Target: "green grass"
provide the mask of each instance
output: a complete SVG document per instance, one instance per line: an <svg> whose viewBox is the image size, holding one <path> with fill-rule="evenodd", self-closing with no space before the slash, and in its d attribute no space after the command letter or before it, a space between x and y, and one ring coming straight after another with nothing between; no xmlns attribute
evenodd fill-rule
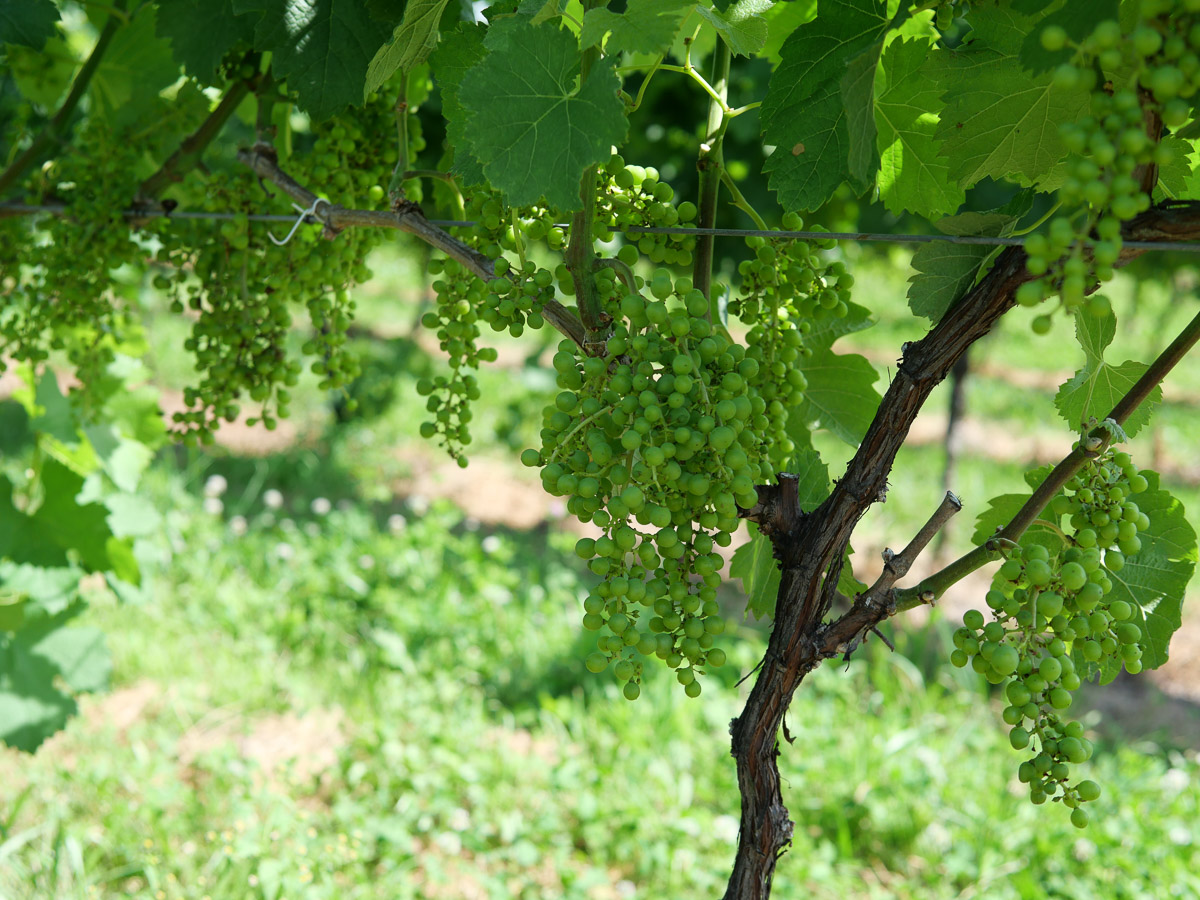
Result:
<svg viewBox="0 0 1200 900"><path fill-rule="evenodd" d="M88 618L108 631L117 662L115 708L99 704L35 757L0 756L0 895L14 898L103 897L695 897L719 894L733 854L738 802L726 727L745 697L736 682L761 656L761 634L740 627L726 640L731 662L706 680L701 700L689 701L665 671L651 671L641 700L628 704L608 677L587 675L580 662L590 642L578 625L585 585L568 553L570 538L548 531L475 530L449 505L312 507L322 483L298 477L274 509L250 469L230 479L222 515L200 508L204 469L175 475L163 464L150 487L169 513L162 534L142 550L153 562L146 599L121 604L99 595ZM944 665L948 631L940 626L899 636L896 655L872 641L851 663L814 672L795 696L780 762L796 830L792 850L780 861L775 897L1107 897L1200 896L1200 856L1190 829L1200 811L1197 762L1166 747L1105 742L1089 773L1106 786L1089 831L1075 831L1060 807L1033 808L1014 779L1019 755L1008 749L995 702L977 677ZM303 751L292 766L265 771L246 748L280 731ZM316 741L297 734L294 715L335 723ZM119 728L121 699L133 695L146 704Z"/></svg>

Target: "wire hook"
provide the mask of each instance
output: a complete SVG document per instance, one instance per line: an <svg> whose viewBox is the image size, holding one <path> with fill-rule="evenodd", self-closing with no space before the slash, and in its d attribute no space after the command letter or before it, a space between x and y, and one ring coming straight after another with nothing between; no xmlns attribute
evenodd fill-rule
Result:
<svg viewBox="0 0 1200 900"><path fill-rule="evenodd" d="M276 238L272 232L268 232L268 236L272 242L278 246L283 246L290 242L295 233L308 216L314 215L320 203L328 203L322 198L316 197L306 210L295 203L292 204L293 208L300 214L285 237L281 239Z"/></svg>

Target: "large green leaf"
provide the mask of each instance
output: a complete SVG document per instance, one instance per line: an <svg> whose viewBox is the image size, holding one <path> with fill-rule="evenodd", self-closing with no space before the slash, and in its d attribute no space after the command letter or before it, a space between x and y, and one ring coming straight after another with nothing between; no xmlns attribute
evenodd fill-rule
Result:
<svg viewBox="0 0 1200 900"><path fill-rule="evenodd" d="M763 167L785 210L810 210L822 205L851 174L849 157L851 146L841 85L849 63L883 38L890 21L883 0L822 0L816 19L797 28L781 47L781 64L771 78L761 111L764 140L775 148Z"/></svg>
<svg viewBox="0 0 1200 900"><path fill-rule="evenodd" d="M1104 362L1103 353L1115 335L1116 320L1114 315L1095 316L1079 310L1076 314L1076 337L1085 354L1085 365L1069 380L1061 386L1055 397L1056 408L1071 427L1077 429L1084 428L1091 419L1103 420L1148 368L1144 363L1128 360L1116 366ZM1148 422L1155 407L1161 402L1162 392L1160 386L1155 386L1150 394L1122 425L1126 433L1131 438Z"/></svg>
<svg viewBox="0 0 1200 900"><path fill-rule="evenodd" d="M59 20L59 12L52 0L0 0L0 43L23 45L40 51L48 39L56 33L56 27Z"/></svg>
<svg viewBox="0 0 1200 900"><path fill-rule="evenodd" d="M111 122L121 125L133 124L156 108L160 101L159 92L179 79L179 66L168 41L156 35L156 9L149 3L139 8L132 20L117 31L89 84L89 94L96 106Z"/></svg>
<svg viewBox="0 0 1200 900"><path fill-rule="evenodd" d="M851 445L857 445L865 434L874 416L881 398L873 386L878 377L877 372L865 358L857 354L838 355L827 349L819 349L803 359L800 367L808 382L803 401L792 420L811 423L816 427L823 427Z"/></svg>
<svg viewBox="0 0 1200 900"><path fill-rule="evenodd" d="M430 59L431 68L439 85L442 102L442 111L445 118L448 142L453 154L452 169L466 187L486 183L482 163L476 158L471 148L468 114L458 99L459 88L464 75L485 57L484 41L485 28L469 23L460 23L455 30L445 34Z"/></svg>
<svg viewBox="0 0 1200 900"><path fill-rule="evenodd" d="M692 3L688 0L629 0L623 13L616 13L602 6L587 10L584 15L579 40L583 48L598 44L609 34L606 49L609 54L620 52L655 54L663 52L671 46L678 30Z"/></svg>
<svg viewBox="0 0 1200 900"><path fill-rule="evenodd" d="M696 12L714 26L734 54L747 56L760 52L768 39L768 24L763 15L775 5L775 0L739 0L722 13L702 6L696 6Z"/></svg>
<svg viewBox="0 0 1200 900"><path fill-rule="evenodd" d="M862 190L875 182L880 163L880 157L877 142L876 104L877 74L883 43L882 39L872 44L848 62L847 69L840 83L843 106L846 111L846 124L848 135L848 168L851 179Z"/></svg>
<svg viewBox="0 0 1200 900"><path fill-rule="evenodd" d="M966 47L956 52L947 66L947 93L936 135L949 162L951 179L966 188L986 177L995 179L1012 178L1027 184L1045 184L1066 154L1058 132L1061 124L1075 121L1089 111L1090 97L1083 89L1065 90L1052 87L1052 74L1032 74L1022 66L1017 56L1033 20L1007 7L996 5L971 8L972 29Z"/></svg>
<svg viewBox="0 0 1200 900"><path fill-rule="evenodd" d="M910 308L914 314L938 322L948 309L977 282L983 269L998 252L998 248L976 245L931 242L920 246L913 255L912 264L914 271L907 296ZM1003 207L992 211L970 211L942 218L935 223L939 230L952 235L1008 236L1029 209L1031 192L1023 192Z"/></svg>
<svg viewBox="0 0 1200 900"><path fill-rule="evenodd" d="M935 135L942 105L940 84L929 74L929 61L934 51L930 41L897 39L891 42L883 56L877 88L874 122L877 128L880 169L878 180L880 197L889 211L897 214L907 211L931 218L956 211L965 199L965 190L951 182L948 161L938 155L938 144Z"/></svg>
<svg viewBox="0 0 1200 900"><path fill-rule="evenodd" d="M257 49L271 52L273 73L297 93L299 104L316 120L325 120L347 106L361 102L369 64L392 31L388 24L372 17L359 0L233 0L234 10L239 15L258 14L254 42Z"/></svg>
<svg viewBox="0 0 1200 900"><path fill-rule="evenodd" d="M219 82L218 68L225 55L240 43L252 45L257 18L253 15L238 15L234 10L234 0L158 0L159 10L156 23L156 35L169 40L175 58L189 74L205 84L215 84Z"/></svg>
<svg viewBox="0 0 1200 900"><path fill-rule="evenodd" d="M59 686L59 682L72 691L94 691L106 688L111 670L111 661L101 633L95 628L64 627L64 623L82 611L82 604L76 604L51 617L42 619L12 634L0 633L0 742L31 753L51 735L62 729L67 719L77 711L75 700Z"/></svg>
<svg viewBox="0 0 1200 900"><path fill-rule="evenodd" d="M578 86L582 57L573 35L551 24L533 25L523 16L501 19L490 27L484 41L487 56L463 76L457 98L467 112L474 154L483 162L488 182L506 195L511 206L533 205L544 199L552 206L564 211L580 207L579 181L586 167L608 160L612 146L623 143L628 124L624 107L617 95L620 86L611 57L599 61Z"/></svg>
<svg viewBox="0 0 1200 900"><path fill-rule="evenodd" d="M449 0L410 0L404 8L404 17L389 40L376 52L367 69L364 97L377 90L398 70L407 70L425 61L437 44L439 23L443 12Z"/></svg>
<svg viewBox="0 0 1200 900"><path fill-rule="evenodd" d="M759 532L754 523L747 523L750 540L735 551L729 565L729 578L740 578L747 601L747 611L759 619L773 617L781 578L779 568L772 554L772 546L770 540Z"/></svg>
<svg viewBox="0 0 1200 900"><path fill-rule="evenodd" d="M1106 599L1122 599L1130 603L1135 611L1133 619L1142 629L1143 666L1148 669L1157 668L1167 661L1169 640L1181 624L1181 609L1186 587L1193 574L1197 559L1197 535L1185 517L1183 505L1160 486L1158 473L1143 470L1149 484L1148 490L1131 498L1150 519L1150 527L1140 535L1142 547L1138 553L1126 558L1124 567L1117 573L1108 573L1114 587ZM1102 672L1102 682L1115 677L1116 671Z"/></svg>

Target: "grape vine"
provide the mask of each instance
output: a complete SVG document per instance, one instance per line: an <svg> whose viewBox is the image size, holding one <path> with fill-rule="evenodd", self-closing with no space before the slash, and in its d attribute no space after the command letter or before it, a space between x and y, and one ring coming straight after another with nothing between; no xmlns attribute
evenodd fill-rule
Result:
<svg viewBox="0 0 1200 900"><path fill-rule="evenodd" d="M1200 317L1153 361L1106 362L1118 325L1104 286L1150 242L1191 243L1199 237L1200 5L1193 0L997 2L843 0L801 24L767 4L525 4L491 4L482 23L456 7L412 1L397 13L369 0L348 0L298 41L284 0L232 4L215 33L203 0L88 5L40 0L0 16L7 68L0 76L0 366L16 366L32 386L53 367L71 370L76 434L109 415L119 358L142 354L141 307L161 302L186 321L194 377L171 424L176 440L210 443L223 421L277 426L307 369L324 391L346 392L360 373L347 339L372 252L400 230L430 244L433 301L421 318L441 353L440 367L414 385L428 412L418 431L465 467L484 392L478 370L500 356L485 338L517 339L550 325L563 339L544 354L557 382L523 462L591 533L575 552L599 581L582 600L581 625L597 639L580 665L614 675L624 698L637 699L660 661L691 698L730 660L722 579L740 578L755 614L774 614L766 656L732 732L743 811L729 898L764 898L791 831L776 761L784 713L803 676L829 658L846 655L896 611L927 604L981 565L999 563L993 587L955 633L951 663L980 672L1007 700L1002 715L1033 803L1060 802L1083 827L1101 792L1079 769L1096 749L1068 711L1079 685L1161 665L1194 563L1195 534L1157 477L1111 446L1137 435L1158 402L1157 386L1200 338ZM1029 307L1035 335L1068 318L1086 361L1054 398L1075 448L1059 465L1030 474L1032 492L1006 520L985 509L973 550L912 588L896 587L933 535L960 507L984 508L980 498L950 497L869 588L854 582L847 547L861 515L886 496L888 475L921 405L958 359L1014 306ZM925 243L914 256L909 306L933 327L905 342L882 398L871 363L835 343L872 323L876 306L850 271L856 253L819 236L832 217L923 223L964 240ZM854 446L852 460L831 480L810 437L819 428ZM0 564L41 565L37 560L0 530ZM11 514L37 515L40 471ZM756 231L741 244L716 237L724 227L752 225ZM995 252L966 240L999 237L1024 245ZM124 558L93 555L88 571L116 571ZM137 78L122 67L133 46L148 60ZM57 482L75 504L84 468ZM743 518L757 526L746 544L736 537Z"/></svg>

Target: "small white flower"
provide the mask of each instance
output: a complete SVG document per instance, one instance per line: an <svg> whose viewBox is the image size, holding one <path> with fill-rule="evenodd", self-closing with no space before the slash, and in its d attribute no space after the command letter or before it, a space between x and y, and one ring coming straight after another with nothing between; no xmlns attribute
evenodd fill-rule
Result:
<svg viewBox="0 0 1200 900"><path fill-rule="evenodd" d="M309 522L304 524L304 531L306 535L314 539L320 536L321 532L321 526L314 522Z"/></svg>
<svg viewBox="0 0 1200 900"><path fill-rule="evenodd" d="M469 532L476 532L481 526L481 521L472 516L469 516L464 519L463 524L464 529Z"/></svg>
<svg viewBox="0 0 1200 900"><path fill-rule="evenodd" d="M316 497L311 503L311 509L314 514L320 516L328 515L332 508L332 504L327 498L321 497Z"/></svg>
<svg viewBox="0 0 1200 900"><path fill-rule="evenodd" d="M263 493L263 503L269 509L277 509L281 508L284 502L284 498L281 492L275 489L269 489Z"/></svg>
<svg viewBox="0 0 1200 900"><path fill-rule="evenodd" d="M389 530L394 533L398 533L406 527L407 521L405 517L398 512L389 516L387 523Z"/></svg>
<svg viewBox="0 0 1200 900"><path fill-rule="evenodd" d="M291 544L285 542L281 542L275 545L274 552L281 560L289 560L293 558L295 553L294 549Z"/></svg>
<svg viewBox="0 0 1200 900"><path fill-rule="evenodd" d="M615 885L615 890L618 895L623 898L632 897L636 895L636 885L631 881L627 879L621 879Z"/></svg>
<svg viewBox="0 0 1200 900"><path fill-rule="evenodd" d="M430 506L430 502L428 498L420 494L413 494L409 499L409 504L415 514L422 516L427 512Z"/></svg>
<svg viewBox="0 0 1200 900"><path fill-rule="evenodd" d="M221 500L214 496L205 497L203 504L204 511L209 514L215 516L220 515L223 511L223 504Z"/></svg>
<svg viewBox="0 0 1200 900"><path fill-rule="evenodd" d="M460 807L454 809L449 816L448 824L451 829L456 832L462 832L467 830L470 826L470 816L467 810Z"/></svg>
<svg viewBox="0 0 1200 900"><path fill-rule="evenodd" d="M239 537L245 535L248 529L247 522L244 517L238 515L231 518L229 522L229 526L234 535Z"/></svg>
<svg viewBox="0 0 1200 900"><path fill-rule="evenodd" d="M369 554L362 554L358 559L358 564L361 569L369 570L375 567L375 560L373 556Z"/></svg>
<svg viewBox="0 0 1200 900"><path fill-rule="evenodd" d="M206 497L214 498L222 496L226 491L228 487L227 479L220 475L212 475L206 481L204 487L204 493Z"/></svg>
<svg viewBox="0 0 1200 900"><path fill-rule="evenodd" d="M481 542L481 547L486 554L492 554L499 550L502 545L501 539L495 535L487 535Z"/></svg>

